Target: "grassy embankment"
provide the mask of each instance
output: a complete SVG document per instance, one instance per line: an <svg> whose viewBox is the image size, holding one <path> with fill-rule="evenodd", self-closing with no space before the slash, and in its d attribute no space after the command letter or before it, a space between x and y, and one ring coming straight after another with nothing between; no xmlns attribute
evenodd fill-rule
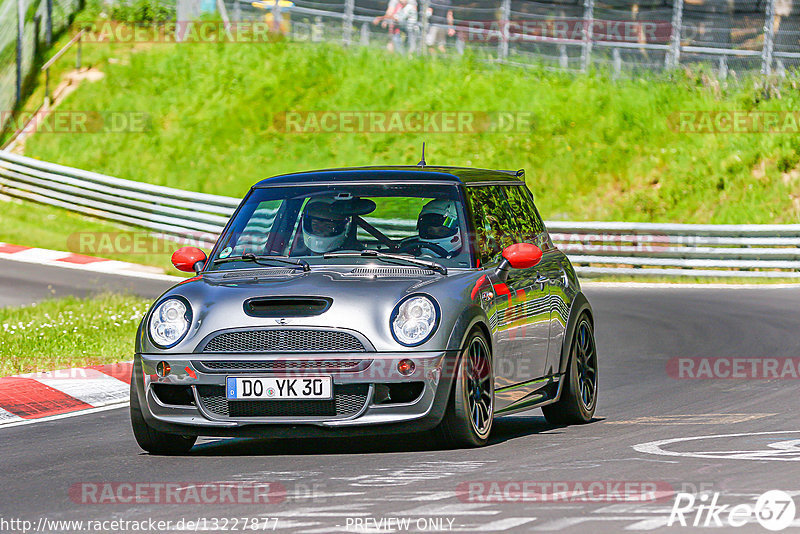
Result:
<svg viewBox="0 0 800 534"><path fill-rule="evenodd" d="M86 83L62 104L62 109L148 112L152 128L145 133L43 134L28 139L26 155L131 179L230 196L241 196L253 182L273 174L303 169L352 165L416 163L422 141L428 141L428 163L497 168L524 168L542 214L549 219L732 223L796 222L800 216L800 136L779 134L689 134L675 131L669 119L681 110L797 110L799 93L787 82L780 98L765 100L746 80L722 89L701 75L681 74L669 79L657 76L615 81L600 73L588 76L491 66L470 58L425 60L391 56L380 50L344 49L335 45L294 43L113 45L97 43L84 45L84 52L106 75L100 82ZM532 113L532 124L521 131L502 133L286 133L277 117L284 112L315 110L428 111L457 110ZM167 265L166 257L154 263Z"/></svg>
<svg viewBox="0 0 800 534"><path fill-rule="evenodd" d="M133 342L137 327L149 304L148 300L130 296L106 294L84 299L70 297L48 300L29 306L9 308L0 308L0 376L130 360L133 354Z"/></svg>

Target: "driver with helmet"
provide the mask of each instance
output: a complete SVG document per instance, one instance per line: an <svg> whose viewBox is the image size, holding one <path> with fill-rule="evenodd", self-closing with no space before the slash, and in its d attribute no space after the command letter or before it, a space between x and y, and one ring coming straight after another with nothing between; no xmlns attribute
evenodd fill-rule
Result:
<svg viewBox="0 0 800 534"><path fill-rule="evenodd" d="M461 250L463 243L458 217L458 213L455 202L448 200L438 199L427 203L420 212L417 223L417 229L421 241L441 247L447 253L447 257L453 257Z"/></svg>
<svg viewBox="0 0 800 534"><path fill-rule="evenodd" d="M333 205L335 201L333 198L310 199L304 210L302 221L302 234L305 247L313 253L321 254L342 248L347 240L352 221L351 217L345 215L334 210ZM348 248L358 249L358 245Z"/></svg>

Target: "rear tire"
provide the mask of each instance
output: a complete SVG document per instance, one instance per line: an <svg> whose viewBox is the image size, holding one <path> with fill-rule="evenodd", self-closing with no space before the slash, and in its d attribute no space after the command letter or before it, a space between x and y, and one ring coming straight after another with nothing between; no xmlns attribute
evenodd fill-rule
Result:
<svg viewBox="0 0 800 534"><path fill-rule="evenodd" d="M183 436L161 432L150 427L143 417L136 388L136 374L135 370L131 379L130 400L130 412L132 429L136 440L139 446L150 454L163 455L170 455L185 454L190 450L197 440L197 436Z"/></svg>
<svg viewBox="0 0 800 534"><path fill-rule="evenodd" d="M571 343L567 371L563 379L561 397L557 402L543 407L544 416L548 423L556 425L585 424L591 420L595 412L597 401L597 355L593 327L587 314L583 314L579 319Z"/></svg>
<svg viewBox="0 0 800 534"><path fill-rule="evenodd" d="M448 403L444 418L436 430L437 437L444 445L452 447L480 447L487 443L491 431L494 414L494 378L491 355L488 342L480 331L474 331L470 335L460 357L456 370L455 382Z"/></svg>

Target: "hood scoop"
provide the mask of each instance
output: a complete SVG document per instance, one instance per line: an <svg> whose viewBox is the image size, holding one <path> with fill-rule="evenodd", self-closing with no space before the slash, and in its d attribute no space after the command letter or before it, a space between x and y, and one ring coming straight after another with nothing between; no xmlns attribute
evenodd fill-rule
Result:
<svg viewBox="0 0 800 534"><path fill-rule="evenodd" d="M433 276L433 271L415 268L393 267L363 267L356 268L345 275L348 276L371 277L407 277L414 278L426 276Z"/></svg>
<svg viewBox="0 0 800 534"><path fill-rule="evenodd" d="M257 297L248 299L244 303L244 310L246 314L253 317L266 318L297 317L307 317L319 315L323 313L329 309L332 303L332 299L324 297Z"/></svg>

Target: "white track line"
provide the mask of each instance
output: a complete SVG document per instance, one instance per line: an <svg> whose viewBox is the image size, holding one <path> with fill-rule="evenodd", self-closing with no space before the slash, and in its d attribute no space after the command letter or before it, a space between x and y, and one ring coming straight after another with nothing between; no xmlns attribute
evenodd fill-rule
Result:
<svg viewBox="0 0 800 534"><path fill-rule="evenodd" d="M82 410L34 419L25 419L17 421L5 423L0 420L0 430L7 428L13 427L54 421L83 415L87 415L111 410L115 409L128 407L129 403L127 399L125 401L110 405Z"/></svg>
<svg viewBox="0 0 800 534"><path fill-rule="evenodd" d="M22 262L68 269L97 272L107 274L167 281L176 283L187 278L182 277L137 270L133 270L134 264L128 264L132 268L119 269L115 271L107 271L96 266L104 262L99 262L87 264L77 264L60 261L48 260L40 256L29 254L25 254L28 250L15 253L0 253L0 259ZM63 253L59 253L60 257L64 257ZM125 262L117 262L118 265Z"/></svg>

